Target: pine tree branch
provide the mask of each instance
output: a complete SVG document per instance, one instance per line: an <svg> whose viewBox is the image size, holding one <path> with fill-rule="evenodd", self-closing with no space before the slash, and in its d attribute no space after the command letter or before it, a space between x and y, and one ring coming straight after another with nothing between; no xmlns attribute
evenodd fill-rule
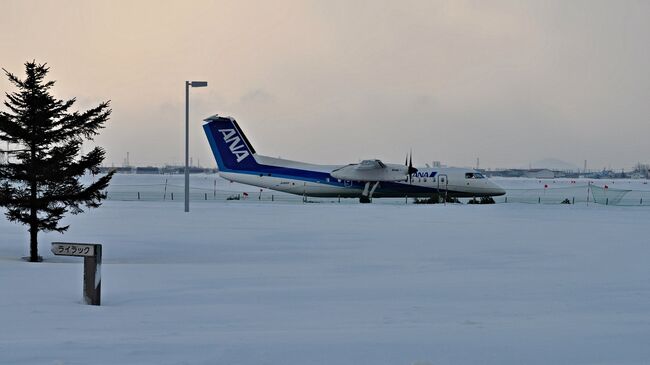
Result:
<svg viewBox="0 0 650 365"><path fill-rule="evenodd" d="M13 154L17 153L30 151L31 150L24 149L20 149L4 150L0 149L0 154L4 153Z"/></svg>
<svg viewBox="0 0 650 365"><path fill-rule="evenodd" d="M3 68L1 69L4 71L10 82L20 89L24 88L24 83L13 74L5 69Z"/></svg>

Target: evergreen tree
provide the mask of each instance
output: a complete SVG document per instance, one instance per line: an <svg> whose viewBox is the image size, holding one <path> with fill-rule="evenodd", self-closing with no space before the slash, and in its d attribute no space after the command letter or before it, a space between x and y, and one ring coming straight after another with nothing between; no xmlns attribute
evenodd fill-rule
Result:
<svg viewBox="0 0 650 365"><path fill-rule="evenodd" d="M80 179L86 172L97 174L105 153L102 148L96 147L86 154L79 153L84 139L92 140L110 116L109 102L104 102L85 112L69 111L75 102L75 98L68 100L58 100L49 93L55 81L45 81L49 66L32 61L25 63L26 77L23 81L3 68L10 82L18 89L14 93L5 93L6 99L4 104L8 111L0 111L0 141L5 142L9 158L0 165L0 207L5 207L8 220L26 225L30 234L30 262L39 261L37 236L39 231L50 231L65 232L69 227L58 224L66 213L77 214L82 213L84 207L97 208L106 196L104 191L112 177L112 172L88 185L81 184Z"/></svg>

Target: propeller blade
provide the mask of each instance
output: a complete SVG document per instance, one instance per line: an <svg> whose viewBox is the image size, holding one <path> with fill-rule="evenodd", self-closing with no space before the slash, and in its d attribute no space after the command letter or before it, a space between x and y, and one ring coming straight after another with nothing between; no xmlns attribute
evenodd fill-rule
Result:
<svg viewBox="0 0 650 365"><path fill-rule="evenodd" d="M407 153L405 159L405 167L407 167L407 182L410 182L410 175L408 173L408 163L409 153Z"/></svg>
<svg viewBox="0 0 650 365"><path fill-rule="evenodd" d="M409 160L408 171L409 177L412 177L410 176L418 171L418 169L413 167L412 158L412 149L410 155Z"/></svg>
<svg viewBox="0 0 650 365"><path fill-rule="evenodd" d="M407 168L407 180L409 184L412 184L412 174L417 173L418 169L413 167L412 156L412 150L411 148L410 153L407 153L405 160L405 165Z"/></svg>

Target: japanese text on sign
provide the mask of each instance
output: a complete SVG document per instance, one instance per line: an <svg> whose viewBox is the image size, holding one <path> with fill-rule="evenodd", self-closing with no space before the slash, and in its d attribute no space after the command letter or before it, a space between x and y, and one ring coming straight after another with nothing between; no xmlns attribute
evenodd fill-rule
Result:
<svg viewBox="0 0 650 365"><path fill-rule="evenodd" d="M51 251L56 255L71 256L94 256L95 254L94 245L88 244L79 244L57 243L52 243Z"/></svg>

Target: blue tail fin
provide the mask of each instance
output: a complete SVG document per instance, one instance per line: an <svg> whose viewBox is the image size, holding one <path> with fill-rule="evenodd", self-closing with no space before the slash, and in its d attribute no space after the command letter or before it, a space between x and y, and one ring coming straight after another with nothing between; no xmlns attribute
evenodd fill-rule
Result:
<svg viewBox="0 0 650 365"><path fill-rule="evenodd" d="M215 115L205 119L203 127L218 165L220 171L249 170L254 170L259 166L254 157L255 151L248 140L239 127L237 123L233 118Z"/></svg>

